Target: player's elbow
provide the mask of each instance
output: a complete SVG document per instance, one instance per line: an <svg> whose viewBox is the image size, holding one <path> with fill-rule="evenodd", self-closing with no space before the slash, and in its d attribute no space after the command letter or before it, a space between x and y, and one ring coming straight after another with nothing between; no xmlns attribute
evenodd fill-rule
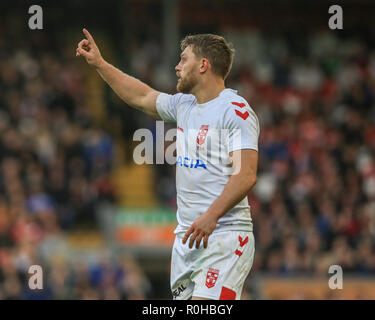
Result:
<svg viewBox="0 0 375 320"><path fill-rule="evenodd" d="M243 182L244 188L246 193L250 191L256 183L257 177L256 179L256 175L250 174L252 175L248 175L244 176Z"/></svg>
<svg viewBox="0 0 375 320"><path fill-rule="evenodd" d="M249 191L253 188L257 181L257 179L256 175L251 175L249 178L248 187L249 185Z"/></svg>

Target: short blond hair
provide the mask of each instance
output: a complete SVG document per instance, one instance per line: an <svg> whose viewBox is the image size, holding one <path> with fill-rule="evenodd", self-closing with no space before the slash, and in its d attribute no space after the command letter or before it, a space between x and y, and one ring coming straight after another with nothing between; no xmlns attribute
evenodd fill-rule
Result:
<svg viewBox="0 0 375 320"><path fill-rule="evenodd" d="M232 44L227 42L224 38L218 35L212 34L197 34L195 35L189 35L184 38L181 42L181 51L185 50L185 48L191 45L193 53L198 57L203 58L207 58L210 62L212 67L212 71L216 74L220 76L225 80L231 69L233 61L235 51Z"/></svg>

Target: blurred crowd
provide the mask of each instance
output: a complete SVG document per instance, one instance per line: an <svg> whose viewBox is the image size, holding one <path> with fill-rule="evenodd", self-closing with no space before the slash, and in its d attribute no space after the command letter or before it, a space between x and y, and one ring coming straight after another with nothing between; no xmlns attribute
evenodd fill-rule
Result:
<svg viewBox="0 0 375 320"><path fill-rule="evenodd" d="M73 230L98 230L97 209L102 202L114 203L114 193L110 176L113 160L113 138L94 122L87 104L83 76L70 47L66 48L67 55L42 50L44 45L34 47L33 51L26 47L13 49L11 39L0 38L0 135L0 300L5 299L146 299L151 286L132 256L117 255L114 262L110 252L98 259L73 259L75 250L68 246L66 236ZM43 267L44 290L28 290L28 267L34 263Z"/></svg>
<svg viewBox="0 0 375 320"><path fill-rule="evenodd" d="M46 249L45 243L40 245L39 251L47 250L48 255L32 256L36 251L29 247L23 247L13 251L16 254L8 254L2 249L0 259L0 300L13 300L17 299L38 300L44 299L73 300L143 300L151 297L152 289L150 282L132 256L127 254L116 254L116 259L110 251L97 251L89 256L82 255L77 257L77 253L73 254L66 251L62 254L57 254ZM35 280L28 273L28 267L35 262L42 266L43 273L42 290L29 289L29 283L37 284Z"/></svg>
<svg viewBox="0 0 375 320"><path fill-rule="evenodd" d="M47 42L51 39L44 35L32 34L23 44L18 37L13 37L11 33L15 26L9 18L0 23L0 289L0 299L25 298L33 294L25 292L28 266L44 262L43 267L50 269L49 291L42 291L50 298L68 297L73 298L98 297L99 292L92 292L94 286L109 285L124 278L125 263L111 270L115 275L106 272L98 266L84 265L65 269L61 264L42 256L42 247L64 242L65 235L72 230L86 230L97 229L97 206L104 201L113 203L114 199L110 175L113 159L113 138L94 122L90 113L83 74L74 56L74 47L70 44L57 51ZM60 292L61 281L65 277L71 293ZM132 281L132 266L129 262L127 271ZM123 289L122 297L128 294ZM108 264L102 268L109 268Z"/></svg>
<svg viewBox="0 0 375 320"><path fill-rule="evenodd" d="M330 265L339 264L345 271L369 275L375 275L375 47L366 37L340 37L333 32L311 33L302 38L270 36L254 31L228 32L222 34L236 46L236 58L226 85L245 97L257 114L261 125L258 178L256 185L249 195L256 240L256 252L252 275L262 272L275 275L326 274ZM144 299L150 297L152 286L140 267L131 256L120 256L114 261L107 255L96 261L68 261L64 254L54 255L55 249L65 250L63 236L72 230L97 228L96 209L102 201L114 203L114 192L110 177L114 155L114 138L93 121L83 75L70 43L62 45L62 50L49 49L48 38L33 37L30 44L16 45L10 33L3 32L5 25L0 24L0 299L32 298L66 299ZM158 63L162 57L161 42L151 36L130 43L129 72L157 89L173 92L176 80L163 76ZM156 191L161 205L176 208L174 167L168 165L157 165ZM136 127L154 128L155 122L149 117L122 106L125 140L130 138ZM33 292L26 289L27 266L41 261L46 265L45 291ZM116 111L107 95L108 112Z"/></svg>

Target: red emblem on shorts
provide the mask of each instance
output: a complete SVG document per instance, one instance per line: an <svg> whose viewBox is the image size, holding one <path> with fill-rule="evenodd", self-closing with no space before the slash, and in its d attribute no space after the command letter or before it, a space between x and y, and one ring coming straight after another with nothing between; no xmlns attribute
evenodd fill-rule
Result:
<svg viewBox="0 0 375 320"><path fill-rule="evenodd" d="M206 280L206 285L209 289L210 288L214 287L217 281L219 274L219 270L212 268L210 268L207 273Z"/></svg>
<svg viewBox="0 0 375 320"><path fill-rule="evenodd" d="M204 143L206 139L207 134L209 126L210 125L201 125L201 126L198 133L197 140L197 144L200 145L204 144Z"/></svg>

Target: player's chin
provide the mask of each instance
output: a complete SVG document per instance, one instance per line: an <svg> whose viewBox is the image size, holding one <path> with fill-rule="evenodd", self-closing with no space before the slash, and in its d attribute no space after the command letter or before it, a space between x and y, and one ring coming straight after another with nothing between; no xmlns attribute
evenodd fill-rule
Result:
<svg viewBox="0 0 375 320"><path fill-rule="evenodd" d="M183 91L183 86L181 84L181 79L179 79L176 86L177 91L181 93L185 93Z"/></svg>
<svg viewBox="0 0 375 320"><path fill-rule="evenodd" d="M184 84L181 79L179 79L176 87L177 91L181 93L186 94L190 93L190 89L185 85Z"/></svg>

